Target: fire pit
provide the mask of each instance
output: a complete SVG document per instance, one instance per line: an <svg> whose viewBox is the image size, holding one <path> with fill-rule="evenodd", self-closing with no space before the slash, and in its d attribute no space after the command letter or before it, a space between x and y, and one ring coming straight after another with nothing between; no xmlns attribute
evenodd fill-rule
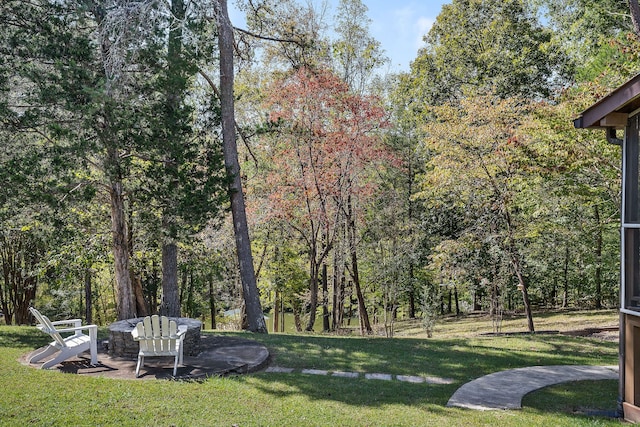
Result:
<svg viewBox="0 0 640 427"><path fill-rule="evenodd" d="M109 339L108 352L109 356L136 359L139 351L139 344L133 340L131 333L137 323L142 321L144 318L135 318L115 322L109 325ZM202 328L202 322L195 319L170 317L170 319L175 321L179 326L186 325L188 329L185 335L183 346L184 355L189 356L197 356L200 352L200 332Z"/></svg>

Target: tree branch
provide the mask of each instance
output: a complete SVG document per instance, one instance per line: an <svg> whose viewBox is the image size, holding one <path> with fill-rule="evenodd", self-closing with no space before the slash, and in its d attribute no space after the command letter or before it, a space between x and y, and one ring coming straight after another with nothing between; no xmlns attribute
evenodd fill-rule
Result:
<svg viewBox="0 0 640 427"><path fill-rule="evenodd" d="M252 151L249 145L247 136L234 119L234 124L235 128L242 140L243 144L244 144L253 160L256 167L258 166L258 162L257 158ZM220 100L221 94L218 88L215 83L208 74L201 69L199 69L198 72L207 82L213 91Z"/></svg>

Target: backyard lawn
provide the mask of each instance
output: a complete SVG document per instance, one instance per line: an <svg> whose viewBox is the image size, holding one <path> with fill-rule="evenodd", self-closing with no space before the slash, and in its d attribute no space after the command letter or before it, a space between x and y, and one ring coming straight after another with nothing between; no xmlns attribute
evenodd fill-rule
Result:
<svg viewBox="0 0 640 427"><path fill-rule="evenodd" d="M618 420L592 415L616 409L617 381L607 381L567 383L537 391L525 397L522 410L480 412L446 407L449 397L463 384L482 375L506 369L536 365L584 364L589 365L617 365L617 342L608 339L560 334L508 334L497 336L468 332L467 318L447 320L437 328L434 338L411 337L419 334L406 325L399 325L397 338L288 334L253 335L242 333L228 333L262 342L269 348L273 358L272 365L297 368L294 374L260 372L247 375L209 379L199 382L120 380L82 376L34 369L18 362L20 357L47 342L46 336L32 327L0 327L0 384L3 392L0 401L0 425L5 426L111 426L312 426L337 425L341 426L486 425L535 426L618 425ZM447 378L454 381L450 384L416 384L401 382L300 374L302 368ZM561 329L573 323L572 318L584 316L576 325L589 325L588 318L603 326L610 326L618 316L613 311L553 314L546 317L548 329ZM472 323L477 325L488 320L479 318Z"/></svg>

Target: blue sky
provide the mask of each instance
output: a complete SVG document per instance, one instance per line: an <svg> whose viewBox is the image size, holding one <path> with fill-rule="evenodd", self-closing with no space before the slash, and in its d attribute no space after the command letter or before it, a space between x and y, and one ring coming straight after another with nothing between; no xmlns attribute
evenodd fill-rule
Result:
<svg viewBox="0 0 640 427"><path fill-rule="evenodd" d="M369 9L369 16L372 20L370 30L373 37L380 41L387 55L391 60L391 71L408 71L410 62L415 58L418 50L423 44L422 37L428 32L441 10L443 4L448 4L452 0L362 0Z"/></svg>
<svg viewBox="0 0 640 427"><path fill-rule="evenodd" d="M368 14L372 21L370 28L371 35L379 41L391 61L389 72L408 71L410 62L415 58L418 50L422 44L422 36L428 31L440 12L443 4L448 4L452 0L362 0L369 10ZM229 2L231 19L235 26L240 24L241 16L233 11L233 1ZM335 9L340 0L328 0L331 9L328 13L328 17L332 18L335 14ZM314 0L314 4L319 5L322 0Z"/></svg>

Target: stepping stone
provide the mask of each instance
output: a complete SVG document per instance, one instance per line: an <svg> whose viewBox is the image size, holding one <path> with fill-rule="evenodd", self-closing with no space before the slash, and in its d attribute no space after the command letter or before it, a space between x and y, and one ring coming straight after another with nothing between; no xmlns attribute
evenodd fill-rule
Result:
<svg viewBox="0 0 640 427"><path fill-rule="evenodd" d="M327 375L328 373L329 372L325 370L307 369L303 369L302 372L303 374L320 375Z"/></svg>
<svg viewBox="0 0 640 427"><path fill-rule="evenodd" d="M268 367L265 371L265 372L274 373L291 373L295 370L293 368L289 368L273 366L272 367Z"/></svg>
<svg viewBox="0 0 640 427"><path fill-rule="evenodd" d="M347 372L337 371L332 373L332 376L339 377L351 378L355 378L359 377L359 373L357 372Z"/></svg>
<svg viewBox="0 0 640 427"><path fill-rule="evenodd" d="M417 376L412 376L398 375L397 374L396 379L403 382L416 383L421 383L425 382L425 379L421 377Z"/></svg>
<svg viewBox="0 0 640 427"><path fill-rule="evenodd" d="M390 374L376 373L367 373L364 378L369 379L384 380L388 381L392 380L392 375Z"/></svg>
<svg viewBox="0 0 640 427"><path fill-rule="evenodd" d="M426 377L425 380L427 383L431 384L446 385L454 383L454 380L450 378L432 377Z"/></svg>

